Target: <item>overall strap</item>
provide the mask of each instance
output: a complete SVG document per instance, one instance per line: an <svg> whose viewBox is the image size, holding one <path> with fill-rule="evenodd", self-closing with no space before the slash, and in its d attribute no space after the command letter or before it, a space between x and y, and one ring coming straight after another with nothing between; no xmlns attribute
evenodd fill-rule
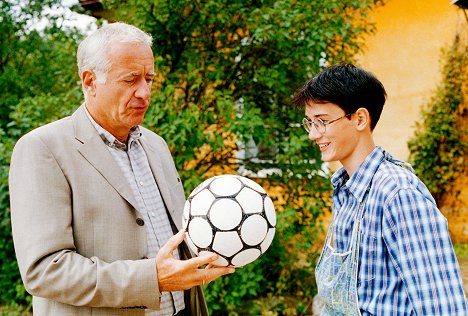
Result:
<svg viewBox="0 0 468 316"><path fill-rule="evenodd" d="M366 189L362 200L359 205L358 211L355 216L354 221L353 227L350 244L353 245L353 242L354 244L356 238L355 233L358 228L359 230L360 223L362 219L364 212L364 210L368 195L371 187L372 181L371 181ZM335 219L335 214L333 214L332 220L329 228L326 237L324 245L328 245L332 235L333 235L333 231Z"/></svg>
<svg viewBox="0 0 468 316"><path fill-rule="evenodd" d="M371 187L372 181L371 181L368 186L366 190L362 200L359 205L359 209L356 215L353 228L352 237L350 243L353 250L352 253L352 258L356 258L359 254L358 248L359 250L360 236L360 228L362 223L362 219L364 214L364 210L369 192Z"/></svg>

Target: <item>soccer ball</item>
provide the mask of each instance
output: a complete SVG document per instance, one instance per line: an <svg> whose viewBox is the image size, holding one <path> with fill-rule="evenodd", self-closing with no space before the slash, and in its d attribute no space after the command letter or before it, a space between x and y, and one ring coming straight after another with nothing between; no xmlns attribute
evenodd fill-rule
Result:
<svg viewBox="0 0 468 316"><path fill-rule="evenodd" d="M205 251L217 253L219 257L213 264L219 266L226 266L230 265L240 267L252 262L258 258L268 249L274 238L276 222L276 215L272 201L263 188L255 182L247 178L236 175L219 175L206 180L196 187L192 192L185 203L183 219L183 227L187 230L186 242L191 250L196 254Z"/></svg>

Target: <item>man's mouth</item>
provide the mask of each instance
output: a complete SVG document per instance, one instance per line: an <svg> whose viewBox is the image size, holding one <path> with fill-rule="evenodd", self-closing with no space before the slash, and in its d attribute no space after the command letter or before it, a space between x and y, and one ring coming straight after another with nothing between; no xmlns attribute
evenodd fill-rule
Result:
<svg viewBox="0 0 468 316"><path fill-rule="evenodd" d="M148 106L145 104L136 104L131 106L133 107L131 108L138 110L145 110Z"/></svg>

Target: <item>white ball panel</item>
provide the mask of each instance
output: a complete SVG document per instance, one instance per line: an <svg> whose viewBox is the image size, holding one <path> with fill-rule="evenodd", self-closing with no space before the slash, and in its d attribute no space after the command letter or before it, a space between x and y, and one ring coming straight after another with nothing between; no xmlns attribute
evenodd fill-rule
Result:
<svg viewBox="0 0 468 316"><path fill-rule="evenodd" d="M242 240L247 244L251 246L257 245L263 241L266 236L268 227L266 220L262 216L258 215L252 215L245 220L242 225L240 233Z"/></svg>
<svg viewBox="0 0 468 316"><path fill-rule="evenodd" d="M239 267L246 265L249 263L253 262L255 260L259 257L260 257L261 253L258 249L252 248L239 252L231 261L231 262L234 266Z"/></svg>
<svg viewBox="0 0 468 316"><path fill-rule="evenodd" d="M266 192L259 184L252 180L245 177L239 176L240 180L247 186L261 193L266 193Z"/></svg>
<svg viewBox="0 0 468 316"><path fill-rule="evenodd" d="M190 211L191 215L207 215L208 212L215 199L215 198L211 193L209 190L204 190L197 194L191 201L191 209Z"/></svg>
<svg viewBox="0 0 468 316"><path fill-rule="evenodd" d="M213 235L212 229L210 224L205 219L196 217L197 218L192 218L188 226L188 233L193 242L197 247L204 248L210 245L212 241Z"/></svg>
<svg viewBox="0 0 468 316"><path fill-rule="evenodd" d="M261 248L261 252L264 253L268 249L272 242L274 238L275 232L275 228L270 228L268 231L267 235L263 242L262 242L260 246Z"/></svg>
<svg viewBox="0 0 468 316"><path fill-rule="evenodd" d="M261 195L257 192L249 188L245 187L241 190L241 191L236 197L236 199L239 203L243 209L245 213L249 214L254 213L259 213L263 211L263 200Z"/></svg>
<svg viewBox="0 0 468 316"><path fill-rule="evenodd" d="M241 222L242 218L242 211L238 203L231 199L219 199L221 200L216 200L211 208L210 214L209 216L212 223L215 227L221 230L229 230L235 228Z"/></svg>
<svg viewBox="0 0 468 316"><path fill-rule="evenodd" d="M219 195L220 196L231 196L237 194L242 187L241 183L236 177L227 175L226 176L222 176L216 177L216 179L212 182L210 186L210 190L215 194Z"/></svg>
<svg viewBox="0 0 468 316"><path fill-rule="evenodd" d="M267 196L265 199L264 203L265 203L264 207L266 216L271 226L276 226L276 215L273 202L272 202L271 198Z"/></svg>
<svg viewBox="0 0 468 316"><path fill-rule="evenodd" d="M186 229L187 227L189 216L190 207L190 203L191 202L187 201L184 206L182 221L182 225L183 229Z"/></svg>
<svg viewBox="0 0 468 316"><path fill-rule="evenodd" d="M229 232L219 232L215 233L212 249L223 256L230 257L232 256L242 249L243 245L236 231Z"/></svg>
<svg viewBox="0 0 468 316"><path fill-rule="evenodd" d="M212 178L210 178L204 181L195 188L191 193L189 197L191 197L195 195L207 186L212 180Z"/></svg>
<svg viewBox="0 0 468 316"><path fill-rule="evenodd" d="M190 237L187 233L186 236L185 241L191 251L197 255L198 255L198 247L195 246Z"/></svg>

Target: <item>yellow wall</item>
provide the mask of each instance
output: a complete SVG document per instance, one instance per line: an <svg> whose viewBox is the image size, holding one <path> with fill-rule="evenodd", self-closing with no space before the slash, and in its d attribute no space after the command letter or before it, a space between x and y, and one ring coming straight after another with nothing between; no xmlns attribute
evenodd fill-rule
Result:
<svg viewBox="0 0 468 316"><path fill-rule="evenodd" d="M387 91L388 97L382 116L374 132L376 144L385 148L398 159L408 160L409 151L406 144L413 134L415 122L420 119L420 108L432 97L441 77L440 50L452 43L456 34L462 30L466 31L467 22L462 11L448 0L388 0L385 5L375 10L373 15L378 31L366 41L367 48L364 54L358 57L358 64L376 75L383 83Z"/></svg>
<svg viewBox="0 0 468 316"><path fill-rule="evenodd" d="M462 42L468 42L468 23L462 10L451 4L449 0L388 0L385 5L375 10L373 17L377 27L377 32L366 40L367 48L363 55L358 56L358 64L375 74L383 83L387 91L388 97L381 119L374 132L376 144L385 148L397 158L407 160L409 154L407 143L414 133L415 123L420 120L421 107L430 100L441 80L441 65L440 60L442 48L448 48L453 42L456 35L460 36ZM450 233L454 242L468 242L467 177L458 180L439 206L448 220Z"/></svg>

